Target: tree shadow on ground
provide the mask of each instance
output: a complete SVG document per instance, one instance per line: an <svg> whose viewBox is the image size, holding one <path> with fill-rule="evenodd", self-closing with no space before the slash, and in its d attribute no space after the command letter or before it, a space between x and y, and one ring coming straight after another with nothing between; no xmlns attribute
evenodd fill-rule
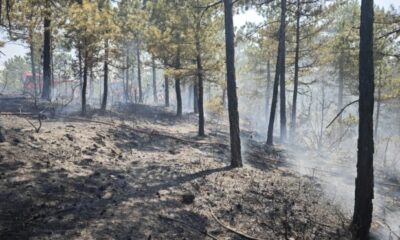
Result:
<svg viewBox="0 0 400 240"><path fill-rule="evenodd" d="M64 169L31 169L30 173L25 173L31 180L15 180L16 171L23 164L15 164L15 167L7 167L3 162L1 169L1 182L9 184L1 184L0 199L0 239L26 239L30 238L43 239L64 239L92 237L96 239L112 238L117 239L146 239L149 235L163 234L167 236L180 236L191 237L184 233L176 232L178 228L172 229L162 228L158 230L153 228L161 226L159 214L169 212L180 215L179 210L183 207L178 195L175 199L161 199L158 193L162 190L176 187L214 173L229 170L226 167L206 170L190 174L185 174L175 170L168 166L136 166L129 174L124 170L120 170L107 168L100 164L91 164L92 174L74 176ZM188 218L197 223L197 227L205 228L207 222L204 218L193 212L186 213L182 212L182 219ZM202 223L197 221L203 219Z"/></svg>

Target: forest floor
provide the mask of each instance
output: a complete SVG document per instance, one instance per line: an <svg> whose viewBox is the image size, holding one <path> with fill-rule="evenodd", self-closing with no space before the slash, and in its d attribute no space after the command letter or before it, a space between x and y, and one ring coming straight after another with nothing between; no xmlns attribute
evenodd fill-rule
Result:
<svg viewBox="0 0 400 240"><path fill-rule="evenodd" d="M4 128L7 141L0 144L0 239L230 239L348 239L348 220L335 206L325 199L319 184L309 178L297 175L285 166L286 162L279 149L270 149L251 139L251 134L243 132L245 167L240 169L229 169L229 137L227 133L227 126L216 123L207 123L207 138L196 138L196 119L193 114L178 118L164 108L139 105L121 105L102 115L92 110L86 119L74 114L44 119L38 133L28 121L38 127L38 120L33 116L0 116L1 124ZM34 112L32 103L26 99L4 98L0 99L2 112Z"/></svg>

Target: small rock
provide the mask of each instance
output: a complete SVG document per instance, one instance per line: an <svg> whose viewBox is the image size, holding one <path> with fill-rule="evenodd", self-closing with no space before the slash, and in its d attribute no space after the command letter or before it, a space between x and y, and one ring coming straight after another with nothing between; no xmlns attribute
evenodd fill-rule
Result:
<svg viewBox="0 0 400 240"><path fill-rule="evenodd" d="M168 152L169 153L173 155L175 155L179 153L179 151L175 149L169 149Z"/></svg>
<svg viewBox="0 0 400 240"><path fill-rule="evenodd" d="M107 191L102 197L102 199L111 199L113 197L113 193L111 191Z"/></svg>
<svg viewBox="0 0 400 240"><path fill-rule="evenodd" d="M195 197L192 193L189 193L182 195L182 203L185 204L192 204L194 201Z"/></svg>
<svg viewBox="0 0 400 240"><path fill-rule="evenodd" d="M17 139L19 138L15 138L14 137L13 142L14 145L19 145L17 144L21 143L21 140Z"/></svg>
<svg viewBox="0 0 400 240"><path fill-rule="evenodd" d="M73 141L74 139L72 135L68 133L66 135L65 133L65 137L70 141Z"/></svg>

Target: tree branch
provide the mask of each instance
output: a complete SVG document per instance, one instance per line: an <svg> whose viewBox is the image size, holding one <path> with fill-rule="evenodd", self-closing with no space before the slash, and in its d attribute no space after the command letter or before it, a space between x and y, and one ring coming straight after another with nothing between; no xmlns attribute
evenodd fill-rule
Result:
<svg viewBox="0 0 400 240"><path fill-rule="evenodd" d="M347 105L342 108L332 121L328 124L326 128L329 128L339 116L343 113L346 108L355 103L359 102L359 100L360 99L356 100L347 104Z"/></svg>

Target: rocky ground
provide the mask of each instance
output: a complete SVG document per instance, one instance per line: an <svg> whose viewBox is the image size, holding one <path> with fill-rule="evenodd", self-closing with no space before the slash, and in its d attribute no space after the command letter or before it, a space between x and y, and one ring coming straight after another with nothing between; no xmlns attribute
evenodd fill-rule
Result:
<svg viewBox="0 0 400 240"><path fill-rule="evenodd" d="M319 185L309 178L298 176L285 167L285 160L278 150L268 149L262 144L252 140L250 134L243 132L246 166L240 169L229 169L229 143L226 126L216 122L208 123L207 138L197 138L195 116L175 117L173 113L162 108L139 105L122 105L102 115L93 110L86 119L74 114L44 119L40 130L35 132L39 125L36 115L2 115L0 121L5 130L6 142L0 144L0 239L311 239L348 239L348 234L345 230L349 221L336 207L325 200ZM27 99L9 100L2 98L1 112L35 112Z"/></svg>

